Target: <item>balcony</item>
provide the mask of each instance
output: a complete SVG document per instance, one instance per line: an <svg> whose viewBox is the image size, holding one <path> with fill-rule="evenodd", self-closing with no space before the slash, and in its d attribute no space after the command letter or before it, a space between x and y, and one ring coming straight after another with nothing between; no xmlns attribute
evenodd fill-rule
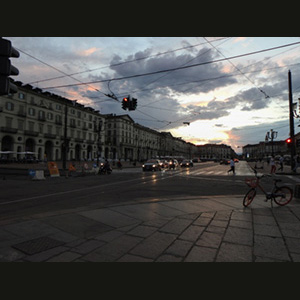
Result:
<svg viewBox="0 0 300 300"><path fill-rule="evenodd" d="M18 129L9 127L1 127L0 130L1 128L1 132L9 133L13 133L13 134L17 133Z"/></svg>
<svg viewBox="0 0 300 300"><path fill-rule="evenodd" d="M50 139L55 139L56 137L56 135L54 134L46 133L45 132L44 137Z"/></svg>
<svg viewBox="0 0 300 300"><path fill-rule="evenodd" d="M38 132L31 130L25 130L24 133L26 136L30 136L37 137L39 133L40 132Z"/></svg>

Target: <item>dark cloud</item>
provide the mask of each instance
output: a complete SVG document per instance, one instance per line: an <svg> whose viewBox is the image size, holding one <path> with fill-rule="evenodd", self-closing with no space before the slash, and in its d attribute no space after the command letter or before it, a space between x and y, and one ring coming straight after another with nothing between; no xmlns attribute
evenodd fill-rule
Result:
<svg viewBox="0 0 300 300"><path fill-rule="evenodd" d="M181 119L188 118L188 120L205 119L214 119L229 114L228 109L223 103L216 101L209 103L208 107L199 107L190 105L186 108L182 107L179 102L178 97L182 95L188 95L200 92L205 93L237 82L234 77L226 77L219 80L206 80L209 78L217 78L223 76L223 64L211 64L201 66L167 72L153 75L127 79L120 81L113 81L109 84L109 88L107 83L101 85L101 90L109 93L109 89L121 99L123 97L129 94L138 99L138 106L137 111L129 113L140 119L146 119L145 114L152 116L153 121L151 125L148 120L146 125L153 128L157 128L163 124L167 124L168 128L176 127ZM204 48L197 51L190 49L179 54L172 52L162 55L153 56L150 48L126 57L125 59L115 54L110 63L110 71L99 75L90 75L90 80L103 80L107 78L117 78L175 68L214 60L218 55L214 49ZM113 110L114 113L120 113L120 108L116 106L121 104L114 102L115 103L101 102L101 112L106 113ZM85 96L95 96L96 92L88 91Z"/></svg>

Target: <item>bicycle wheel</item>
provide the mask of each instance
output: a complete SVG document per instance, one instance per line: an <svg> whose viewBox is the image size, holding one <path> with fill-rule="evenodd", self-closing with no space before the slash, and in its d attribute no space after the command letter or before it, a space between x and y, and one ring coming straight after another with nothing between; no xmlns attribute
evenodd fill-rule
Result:
<svg viewBox="0 0 300 300"><path fill-rule="evenodd" d="M243 206L246 207L250 205L256 195L256 189L252 188L246 193L246 194L243 200Z"/></svg>
<svg viewBox="0 0 300 300"><path fill-rule="evenodd" d="M281 186L283 187L280 187L275 190L275 194L278 194L274 196L274 200L277 205L283 206L287 204L292 200L293 196L293 190L289 187L285 186Z"/></svg>

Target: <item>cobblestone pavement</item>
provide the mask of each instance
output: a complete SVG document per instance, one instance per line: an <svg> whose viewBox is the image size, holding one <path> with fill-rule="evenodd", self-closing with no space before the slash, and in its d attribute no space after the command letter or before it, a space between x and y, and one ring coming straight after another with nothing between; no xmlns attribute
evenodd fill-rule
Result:
<svg viewBox="0 0 300 300"><path fill-rule="evenodd" d="M242 203L243 195L240 196L213 196L174 198L144 201L140 203L130 203L102 208L86 207L75 209L35 215L21 220L0 222L0 262L120 262L278 262L283 261L296 262L300 261L300 201L295 199L285 207L271 206L269 202L265 203L261 197L257 196L249 208L243 208Z"/></svg>

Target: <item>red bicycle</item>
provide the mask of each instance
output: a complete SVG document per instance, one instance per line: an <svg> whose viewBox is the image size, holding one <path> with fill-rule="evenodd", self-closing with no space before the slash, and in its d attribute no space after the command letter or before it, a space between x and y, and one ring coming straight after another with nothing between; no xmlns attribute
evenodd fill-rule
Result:
<svg viewBox="0 0 300 300"><path fill-rule="evenodd" d="M277 205L283 206L287 204L292 200L293 196L293 191L290 187L286 186L277 186L277 183L283 181L280 179L275 179L273 180L274 184L273 188L271 192L266 192L260 184L260 179L266 176L265 175L259 176L257 176L256 170L254 170L255 174L255 178L246 178L245 181L247 185L252 188L246 193L246 194L243 200L243 205L246 207L250 205L254 199L256 195L257 191L257 187L258 188L264 193L266 197L266 201L271 200L271 204L273 207L273 199Z"/></svg>

